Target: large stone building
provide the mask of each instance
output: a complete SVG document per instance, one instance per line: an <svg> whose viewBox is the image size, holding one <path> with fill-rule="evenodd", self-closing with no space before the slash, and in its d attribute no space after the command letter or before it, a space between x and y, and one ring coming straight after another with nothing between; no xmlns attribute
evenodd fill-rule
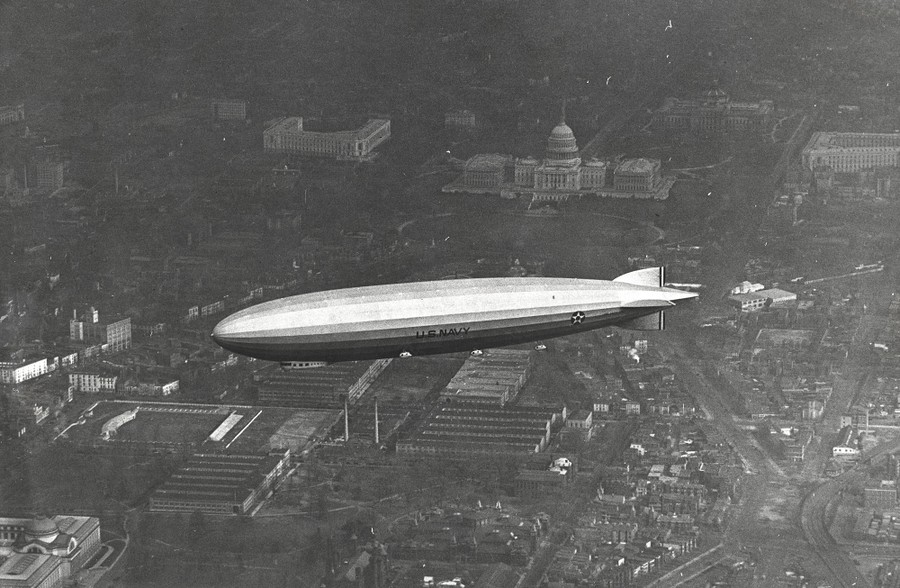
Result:
<svg viewBox="0 0 900 588"><path fill-rule="evenodd" d="M70 339L76 341L99 342L104 345L104 351L108 353L114 353L132 348L132 336L131 321L129 317L109 322L101 322L97 311L92 306L83 316L70 319Z"/></svg>
<svg viewBox="0 0 900 588"><path fill-rule="evenodd" d="M44 375L50 371L50 365L46 357L38 359L33 359L16 362L0 362L0 383L16 384Z"/></svg>
<svg viewBox="0 0 900 588"><path fill-rule="evenodd" d="M112 393L116 391L118 376L108 374L77 372L68 374L69 381L69 385L79 392L93 393L106 392Z"/></svg>
<svg viewBox="0 0 900 588"><path fill-rule="evenodd" d="M818 132L813 134L802 152L802 165L811 170L819 168L829 168L836 172L852 172L881 167L900 167L900 133L844 133Z"/></svg>
<svg viewBox="0 0 900 588"><path fill-rule="evenodd" d="M548 137L544 160L539 161L532 157L519 158L515 161L514 182L516 187L529 189L543 193L547 192L551 193L574 192L582 190L601 189L606 185L606 163L595 160L583 163L574 133L564 120L564 113L559 123L553 129Z"/></svg>
<svg viewBox="0 0 900 588"><path fill-rule="evenodd" d="M653 115L652 124L656 128L668 131L681 132L716 133L727 131L757 131L767 127L774 111L774 104L770 99L757 102L733 102L725 91L717 87L713 87L697 99L687 100L669 97Z"/></svg>
<svg viewBox="0 0 900 588"><path fill-rule="evenodd" d="M247 101L240 99L217 98L211 100L210 108L213 118L220 120L246 120L246 115Z"/></svg>
<svg viewBox="0 0 900 588"><path fill-rule="evenodd" d="M64 182L65 164L61 162L46 160L41 160L33 163L31 167L34 178L34 186L40 190L56 190L62 187Z"/></svg>
<svg viewBox="0 0 900 588"><path fill-rule="evenodd" d="M464 163L464 179L466 186L477 189L500 190L505 182L506 171L512 161L512 157L508 155L496 154L476 154Z"/></svg>
<svg viewBox="0 0 900 588"><path fill-rule="evenodd" d="M40 516L34 518L0 517L0 588L56 588L62 586L68 578L78 571L97 553L101 546L99 520L95 517L60 515L50 518Z"/></svg>
<svg viewBox="0 0 900 588"><path fill-rule="evenodd" d="M653 159L640 158L624 160L616 167L614 177L614 186L616 190L627 192L651 192L659 188L663 180L660 171L661 164L659 160Z"/></svg>
<svg viewBox="0 0 900 588"><path fill-rule="evenodd" d="M0 106L0 125L10 124L15 122L24 121L25 119L25 113L24 104L20 104L16 105L12 105Z"/></svg>
<svg viewBox="0 0 900 588"><path fill-rule="evenodd" d="M384 119L371 119L363 126L354 130L331 132L320 132L303 130L303 117L287 117L279 120L264 131L263 139L265 151L296 153L301 155L326 156L342 159L366 159L372 156L372 150L391 136L391 121Z"/></svg>
<svg viewBox="0 0 900 588"><path fill-rule="evenodd" d="M566 123L563 115L548 137L544 158L540 159L531 156L518 158L499 154L477 154L465 162L462 176L455 182L445 187L444 192L502 193L531 195L534 200L564 200L574 196L595 196L621 198L642 198L665 199L674 179L662 176L660 161L651 159L626 159L614 165L597 159L582 160L574 133ZM609 172L613 174L613 186L609 185Z"/></svg>
<svg viewBox="0 0 900 588"><path fill-rule="evenodd" d="M444 126L448 129L455 129L470 130L476 128L476 117L474 112L467 110L454 110L445 113Z"/></svg>

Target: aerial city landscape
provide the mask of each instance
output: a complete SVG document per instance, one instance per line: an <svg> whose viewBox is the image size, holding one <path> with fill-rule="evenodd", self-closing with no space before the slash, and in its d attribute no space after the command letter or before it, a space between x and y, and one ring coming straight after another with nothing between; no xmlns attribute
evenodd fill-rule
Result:
<svg viewBox="0 0 900 588"><path fill-rule="evenodd" d="M0 0L0 588L262 586L316 588L900 587L900 109L900 4L895 0L611 0L498 0L416 3L235 0L139 3L122 0Z"/></svg>

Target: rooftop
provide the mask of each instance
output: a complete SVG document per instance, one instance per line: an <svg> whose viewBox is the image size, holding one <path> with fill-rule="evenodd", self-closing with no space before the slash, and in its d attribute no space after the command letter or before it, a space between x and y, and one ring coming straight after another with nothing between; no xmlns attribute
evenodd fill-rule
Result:
<svg viewBox="0 0 900 588"><path fill-rule="evenodd" d="M750 293L740 294L735 294L728 297L731 299L737 301L748 301L771 298L775 301L789 299L794 300L798 297L795 293L775 288L771 288Z"/></svg>
<svg viewBox="0 0 900 588"><path fill-rule="evenodd" d="M15 553L0 565L0 580L4 585L21 582L25 585L32 585L30 581L39 571L44 566L50 567L55 563L59 565L59 559L54 563L54 556L39 554L21 554Z"/></svg>
<svg viewBox="0 0 900 588"><path fill-rule="evenodd" d="M849 148L872 147L900 147L900 133L865 133L817 132L812 135L804 150L839 150Z"/></svg>
<svg viewBox="0 0 900 588"><path fill-rule="evenodd" d="M467 170L482 171L495 171L502 168L508 164L511 160L510 156L495 153L493 154L477 154L468 159L465 165Z"/></svg>
<svg viewBox="0 0 900 588"><path fill-rule="evenodd" d="M639 158L637 159L628 159L624 160L617 166L615 170L617 174L651 174L659 165L659 160L651 160L644 158Z"/></svg>

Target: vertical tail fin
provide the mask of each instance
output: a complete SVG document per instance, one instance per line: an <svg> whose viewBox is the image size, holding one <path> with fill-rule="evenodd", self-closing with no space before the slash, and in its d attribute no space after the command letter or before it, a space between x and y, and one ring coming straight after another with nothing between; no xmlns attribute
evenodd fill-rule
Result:
<svg viewBox="0 0 900 588"><path fill-rule="evenodd" d="M665 268L661 266L642 269L623 274L613 279L613 281L623 283L644 286L664 287L665 283Z"/></svg>

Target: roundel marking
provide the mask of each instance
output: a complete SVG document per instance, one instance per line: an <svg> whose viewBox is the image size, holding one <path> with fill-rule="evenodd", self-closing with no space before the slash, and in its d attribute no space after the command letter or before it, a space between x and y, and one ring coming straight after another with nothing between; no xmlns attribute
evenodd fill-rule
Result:
<svg viewBox="0 0 900 588"><path fill-rule="evenodd" d="M572 314L571 319L571 324L576 325L580 324L585 320L585 313L581 311L577 311Z"/></svg>

